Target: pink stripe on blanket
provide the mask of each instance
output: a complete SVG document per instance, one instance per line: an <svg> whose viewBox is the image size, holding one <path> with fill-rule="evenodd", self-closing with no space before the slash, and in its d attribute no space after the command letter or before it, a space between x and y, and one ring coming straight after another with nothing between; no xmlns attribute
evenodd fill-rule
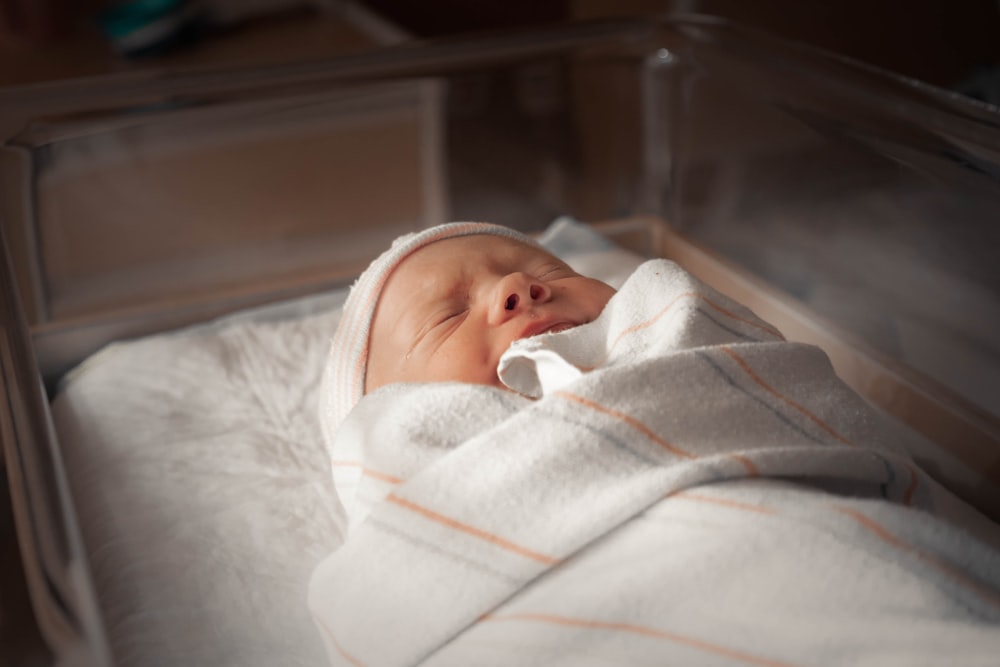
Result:
<svg viewBox="0 0 1000 667"><path fill-rule="evenodd" d="M761 667L794 667L789 663L773 659L753 655L704 640L637 624L584 619L545 613L517 613L506 615L486 615L481 619L488 621L513 621L532 622L603 631L620 632L669 641L714 654L723 656Z"/></svg>
<svg viewBox="0 0 1000 667"><path fill-rule="evenodd" d="M927 563L944 574L963 587L979 595L998 608L1000 608L1000 594L995 590L986 587L984 583L977 580L967 574L954 565L933 554L929 554L893 535L890 531L873 519L861 512L852 508L843 506L834 506L834 510L849 517L862 527L886 543L902 551L910 553Z"/></svg>
<svg viewBox="0 0 1000 667"><path fill-rule="evenodd" d="M560 560L556 558L534 551L486 531L458 521L410 501L394 495L388 495L386 500L399 506L419 514L433 521L452 529L472 536L495 545L506 550L547 565L557 564Z"/></svg>

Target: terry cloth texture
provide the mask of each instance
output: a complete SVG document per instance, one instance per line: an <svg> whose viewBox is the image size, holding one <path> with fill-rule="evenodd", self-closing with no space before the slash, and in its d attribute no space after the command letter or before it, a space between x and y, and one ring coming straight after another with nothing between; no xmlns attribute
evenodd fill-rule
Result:
<svg viewBox="0 0 1000 667"><path fill-rule="evenodd" d="M455 222L441 225L399 237L384 253L374 260L354 284L344 307L343 314L332 341L320 389L319 418L327 448L331 449L338 426L364 394L370 328L377 303L383 288L391 273L405 258L426 245L450 238L474 235L494 235L513 239L533 245L538 244L529 237L515 230L498 225L476 222Z"/></svg>
<svg viewBox="0 0 1000 667"><path fill-rule="evenodd" d="M335 466L364 471L357 489L338 488L352 525L345 543L318 567L310 584L310 605L333 664L378 666L425 665L757 665L995 665L1000 649L1000 554L941 517L942 490L904 453L908 435L839 381L821 349L791 342L747 310L661 259L640 266L593 323L514 344L508 357L509 381L535 400L499 388L455 383L390 385L364 398L339 430Z"/></svg>

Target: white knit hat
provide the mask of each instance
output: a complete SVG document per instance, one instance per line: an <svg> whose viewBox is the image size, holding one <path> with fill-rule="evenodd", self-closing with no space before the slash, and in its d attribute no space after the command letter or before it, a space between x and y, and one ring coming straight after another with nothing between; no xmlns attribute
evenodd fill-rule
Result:
<svg viewBox="0 0 1000 667"><path fill-rule="evenodd" d="M332 448L337 429L364 394L369 344L369 334L374 312L383 288L391 273L404 259L417 250L433 242L455 237L486 234L506 237L533 245L538 244L529 237L515 230L494 224L471 222L455 222L441 225L399 237L382 255L375 259L353 285L344 307L340 322L333 338L320 389L319 416L327 448Z"/></svg>

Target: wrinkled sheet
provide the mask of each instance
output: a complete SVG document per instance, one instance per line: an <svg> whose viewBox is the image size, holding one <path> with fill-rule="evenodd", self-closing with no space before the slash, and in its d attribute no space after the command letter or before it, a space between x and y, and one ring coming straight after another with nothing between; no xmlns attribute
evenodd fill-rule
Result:
<svg viewBox="0 0 1000 667"><path fill-rule="evenodd" d="M344 523L314 415L320 370L340 310L282 321L263 321L249 317L229 318L220 326L208 326L111 345L76 369L51 408L89 561L116 666L133 667L280 665L311 667L324 661L323 647L314 630L304 600L310 573L323 556L339 543Z"/></svg>
<svg viewBox="0 0 1000 667"><path fill-rule="evenodd" d="M243 667L249 665L310 666L325 663L324 649L305 604L309 577L318 562L340 543L346 520L334 489L316 415L319 379L346 293L346 288L247 310L205 324L108 345L68 374L52 406L52 414L112 652L121 667ZM586 274L619 286L641 261L584 225L561 218L544 233L539 242Z"/></svg>
<svg viewBox="0 0 1000 667"><path fill-rule="evenodd" d="M787 342L768 324L662 259L645 263L618 292L599 319L580 328L516 343L501 365L508 383L536 399L494 388L459 384L393 385L366 396L345 421L334 444L334 470L355 483L337 486L352 526L345 543L318 566L310 584L310 606L333 665L642 665L993 664L1000 653L1000 554L942 516L953 501L905 455L905 434L844 385L818 348Z"/></svg>

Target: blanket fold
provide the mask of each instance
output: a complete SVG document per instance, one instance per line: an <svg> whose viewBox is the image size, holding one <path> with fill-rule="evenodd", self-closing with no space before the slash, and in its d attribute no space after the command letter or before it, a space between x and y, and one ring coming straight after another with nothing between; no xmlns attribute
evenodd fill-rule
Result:
<svg viewBox="0 0 1000 667"><path fill-rule="evenodd" d="M352 525L348 541L315 571L309 602L335 664L487 664L482 642L504 641L508 651L520 651L516 664L572 664L580 631L629 640L611 660L630 665L637 656L696 656L723 664L793 664L818 644L770 646L767 633L740 632L718 640L707 621L679 620L663 606L673 585L685 590L690 572L712 596L711 583L727 573L701 566L681 531L654 518L693 505L701 507L699 536L717 521L710 543L722 549L754 545L748 556L775 559L768 581L779 583L784 566L803 590L835 588L856 578L844 569L864 563L882 572L885 549L932 571L918 573L935 592L958 586L931 606L936 612L972 609L995 624L1000 618L1000 558L961 532L940 540L940 527L925 516L917 533L907 533L907 517L933 510L938 489L905 455L900 431L836 378L825 355L817 348L785 342L774 328L665 260L652 260L638 269L594 323L514 344L500 365L505 382L533 400L493 388L453 384L391 386L367 396L345 421L334 447L334 467L350 473L351 485L337 485ZM816 561L834 568L830 581L809 580L810 530L834 544ZM789 598L804 605L792 589L772 597L761 588L734 609L765 617L772 603ZM617 551L627 568L645 576L615 589L612 562ZM900 603L887 582L878 610ZM750 525L772 540L743 540ZM524 625L545 633L529 641L523 635ZM806 537L788 539L801 526ZM737 614L737 625L754 624Z"/></svg>

